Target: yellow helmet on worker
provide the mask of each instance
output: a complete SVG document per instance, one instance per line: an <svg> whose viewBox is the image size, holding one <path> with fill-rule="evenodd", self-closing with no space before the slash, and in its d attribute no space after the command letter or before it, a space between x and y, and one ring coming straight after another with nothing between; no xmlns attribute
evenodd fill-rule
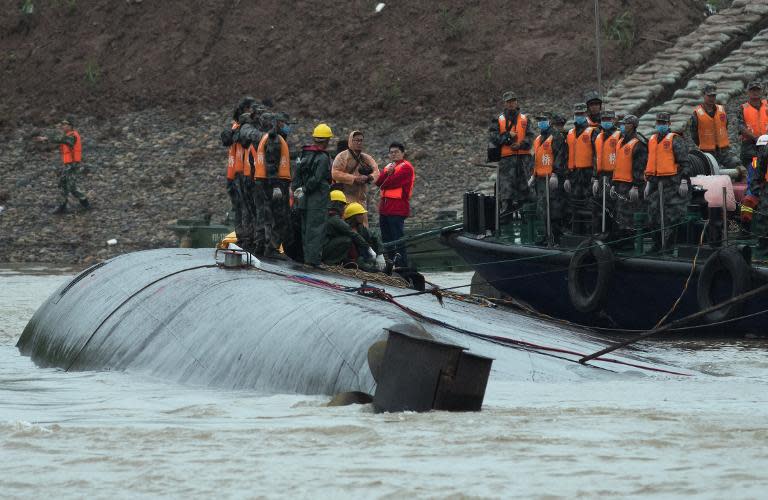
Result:
<svg viewBox="0 0 768 500"><path fill-rule="evenodd" d="M330 193L330 201L335 202L347 203L346 197L344 192L340 190L332 190Z"/></svg>
<svg viewBox="0 0 768 500"><path fill-rule="evenodd" d="M329 139L333 137L333 133L331 129L328 125L324 123L320 123L314 128L313 132L312 137L318 139Z"/></svg>
<svg viewBox="0 0 768 500"><path fill-rule="evenodd" d="M354 202L347 205L344 211L343 217L345 220L350 218L356 215L365 214L369 213L360 203Z"/></svg>

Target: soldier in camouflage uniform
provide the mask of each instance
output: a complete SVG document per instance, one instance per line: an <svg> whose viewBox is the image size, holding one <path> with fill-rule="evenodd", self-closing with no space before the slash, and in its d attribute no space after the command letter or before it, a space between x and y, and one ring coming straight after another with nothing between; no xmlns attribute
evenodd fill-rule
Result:
<svg viewBox="0 0 768 500"><path fill-rule="evenodd" d="M751 194L746 197L743 203L750 199L749 206L755 210L751 219L751 230L753 234L762 239L768 236L768 180L765 179L768 174L768 136L764 135L756 139L755 154L757 158L757 163L755 171L750 181L749 189ZM760 244L761 248L765 248L765 242L761 240Z"/></svg>
<svg viewBox="0 0 768 500"><path fill-rule="evenodd" d="M35 140L39 142L48 142L59 145L62 161L62 167L57 169L59 180L58 184L61 194L61 201L53 213L60 214L66 212L69 194L73 195L85 210L89 210L91 206L85 194L78 189L78 180L81 174L82 142L79 133L75 131L70 120L63 120L59 125L60 133L36 137Z"/></svg>
<svg viewBox="0 0 768 500"><path fill-rule="evenodd" d="M648 203L650 228L655 229L661 228L661 203L659 189L663 191L664 225L664 247L669 247L675 243L670 240L678 228L672 227L685 221L690 194L690 166L688 156L688 147L683 137L670 131L670 113L661 112L657 114L656 125L657 132L650 137L648 144L648 159L645 172L646 182L644 190L644 198ZM654 252L662 248L661 234L658 230L654 235Z"/></svg>
<svg viewBox="0 0 768 500"><path fill-rule="evenodd" d="M637 132L639 121L635 115L626 115L620 123L620 128L622 136L617 147L617 164L612 181L611 198L616 200L616 223L621 233L627 234L634 229L634 213L648 211L641 196L645 180L645 169L647 165L648 150L646 141Z"/></svg>
<svg viewBox="0 0 768 500"><path fill-rule="evenodd" d="M537 216L539 220L543 221L546 228L547 205L546 189L549 189L549 211L551 230L554 242L556 243L563 231L563 220L564 194L562 190L562 185L565 179L567 168L564 159L565 140L562 132L551 122L563 120L556 116L551 119L548 114L540 114L536 118L540 135L534 140L533 153L533 173L528 183L534 190L537 200ZM547 174L551 174L548 181Z"/></svg>
<svg viewBox="0 0 768 500"><path fill-rule="evenodd" d="M533 132L526 115L520 113L516 95L509 91L502 94L506 109L489 125L489 142L501 149L501 159L499 163L497 181L501 221L506 221L525 203L531 199L528 183L531 174L532 166L530 151L534 137Z"/></svg>
<svg viewBox="0 0 768 500"><path fill-rule="evenodd" d="M706 84L703 89L703 103L695 108L689 122L689 127L693 141L701 150L714 156L720 165L726 168L740 170L740 162L730 152L729 140L727 132L727 119L724 106L718 105L716 101L717 89L714 84ZM720 139L718 131L720 124L725 136ZM702 123L705 119L707 123Z"/></svg>
<svg viewBox="0 0 768 500"><path fill-rule="evenodd" d="M261 118L262 123L269 124L269 130L257 141L251 144L250 157L254 164L254 206L256 214L254 229L254 247L258 253L262 248L265 258L276 254L281 246L292 233L290 214L289 188L291 180L290 155L286 140L290 131L287 113L264 113Z"/></svg>
<svg viewBox="0 0 768 500"><path fill-rule="evenodd" d="M600 128L590 126L587 117L587 106L582 103L576 103L574 107L574 127L568 133L566 137L566 146L564 150L564 161L567 168L566 178L563 187L567 197L566 205L571 219L580 218L585 221L589 218L590 233L592 222L592 180L595 170L596 159L594 142ZM584 228L576 228L584 231Z"/></svg>

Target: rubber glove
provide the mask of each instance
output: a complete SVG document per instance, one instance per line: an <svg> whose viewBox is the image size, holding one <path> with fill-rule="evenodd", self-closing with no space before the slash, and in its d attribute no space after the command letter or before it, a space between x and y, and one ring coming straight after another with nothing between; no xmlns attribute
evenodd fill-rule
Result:
<svg viewBox="0 0 768 500"><path fill-rule="evenodd" d="M593 196L597 196L599 189L599 181L597 178L593 178L592 183L592 190Z"/></svg>
<svg viewBox="0 0 768 500"><path fill-rule="evenodd" d="M372 259L376 259L376 254L374 250L370 247L368 247L367 252L368 252L368 256Z"/></svg>
<svg viewBox="0 0 768 500"><path fill-rule="evenodd" d="M294 191L294 198L298 200L299 199L303 197L304 193L304 191L302 187L300 187L295 190Z"/></svg>
<svg viewBox="0 0 768 500"><path fill-rule="evenodd" d="M649 197L650 193L650 182L646 182L643 193L644 199L646 199Z"/></svg>
<svg viewBox="0 0 768 500"><path fill-rule="evenodd" d="M385 257L381 254L380 254L376 256L376 266L379 271L384 271L386 267Z"/></svg>
<svg viewBox="0 0 768 500"><path fill-rule="evenodd" d="M529 188L533 188L535 181L535 177L536 176L532 175L527 182L527 184Z"/></svg>
<svg viewBox="0 0 768 500"><path fill-rule="evenodd" d="M637 187L638 186L634 186L630 189L629 194L629 198L630 202L634 203L638 201L639 199L639 191Z"/></svg>
<svg viewBox="0 0 768 500"><path fill-rule="evenodd" d="M687 179L682 179L679 188L679 195L682 197L686 197L688 193L689 190L688 181Z"/></svg>
<svg viewBox="0 0 768 500"><path fill-rule="evenodd" d="M283 195L281 190L279 187L275 187L273 190L272 195L272 199L277 200L283 199L282 198Z"/></svg>
<svg viewBox="0 0 768 500"><path fill-rule="evenodd" d="M556 190L558 186L558 178L556 174L552 174L550 177L549 182L549 187L550 191L556 191Z"/></svg>
<svg viewBox="0 0 768 500"><path fill-rule="evenodd" d="M571 184L570 180L566 179L564 183L563 188L566 193L570 193L571 191Z"/></svg>
<svg viewBox="0 0 768 500"><path fill-rule="evenodd" d="M615 186L611 186L609 193L610 198L615 200L616 199L619 197L618 193L615 188Z"/></svg>

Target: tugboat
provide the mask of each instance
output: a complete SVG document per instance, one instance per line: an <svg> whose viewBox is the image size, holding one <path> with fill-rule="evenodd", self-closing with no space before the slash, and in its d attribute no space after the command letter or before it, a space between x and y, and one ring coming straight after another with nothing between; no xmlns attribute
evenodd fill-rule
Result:
<svg viewBox="0 0 768 500"><path fill-rule="evenodd" d="M557 246L541 236L547 221L537 219L535 208L523 207L520 218L499 227L495 197L472 192L464 194L464 222L460 229L443 232L441 241L455 250L475 271L473 282L488 282L494 291L525 303L536 312L579 325L611 333L627 333L645 331L697 313L708 311L694 321L672 331L685 334L760 337L768 334L768 297L758 296L717 308L713 307L768 283L768 265L764 242L745 236L742 231L730 230L727 212L743 190L744 185L730 187L728 194L732 199L715 204L705 198L705 190L695 187L685 222L676 228L676 242L661 253L652 248L653 240L649 232L643 230L646 214L635 214L635 229L630 236L619 237L578 231L564 234ZM718 163L709 155L696 151L690 156L699 174L718 175Z"/></svg>

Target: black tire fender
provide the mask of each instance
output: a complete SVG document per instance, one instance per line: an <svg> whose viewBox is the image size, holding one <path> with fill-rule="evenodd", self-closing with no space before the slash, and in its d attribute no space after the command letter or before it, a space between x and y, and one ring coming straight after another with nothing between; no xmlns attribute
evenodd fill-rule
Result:
<svg viewBox="0 0 768 500"><path fill-rule="evenodd" d="M713 298L713 288L716 283L716 276L721 273L728 273L732 288L730 298L743 294L751 288L751 267L740 252L733 248L723 248L709 256L699 276L697 286L697 299L699 307L702 311L717 304ZM732 305L720 308L705 315L705 322L712 323L727 320L740 314L743 306L743 301Z"/></svg>
<svg viewBox="0 0 768 500"><path fill-rule="evenodd" d="M583 313L590 313L602 308L613 280L614 275L615 259L612 251L605 243L599 240L591 239L579 244L569 264L568 271L568 291L571 302L575 309ZM589 290L585 281L585 270L591 270L596 268L597 272L596 282L593 289Z"/></svg>

